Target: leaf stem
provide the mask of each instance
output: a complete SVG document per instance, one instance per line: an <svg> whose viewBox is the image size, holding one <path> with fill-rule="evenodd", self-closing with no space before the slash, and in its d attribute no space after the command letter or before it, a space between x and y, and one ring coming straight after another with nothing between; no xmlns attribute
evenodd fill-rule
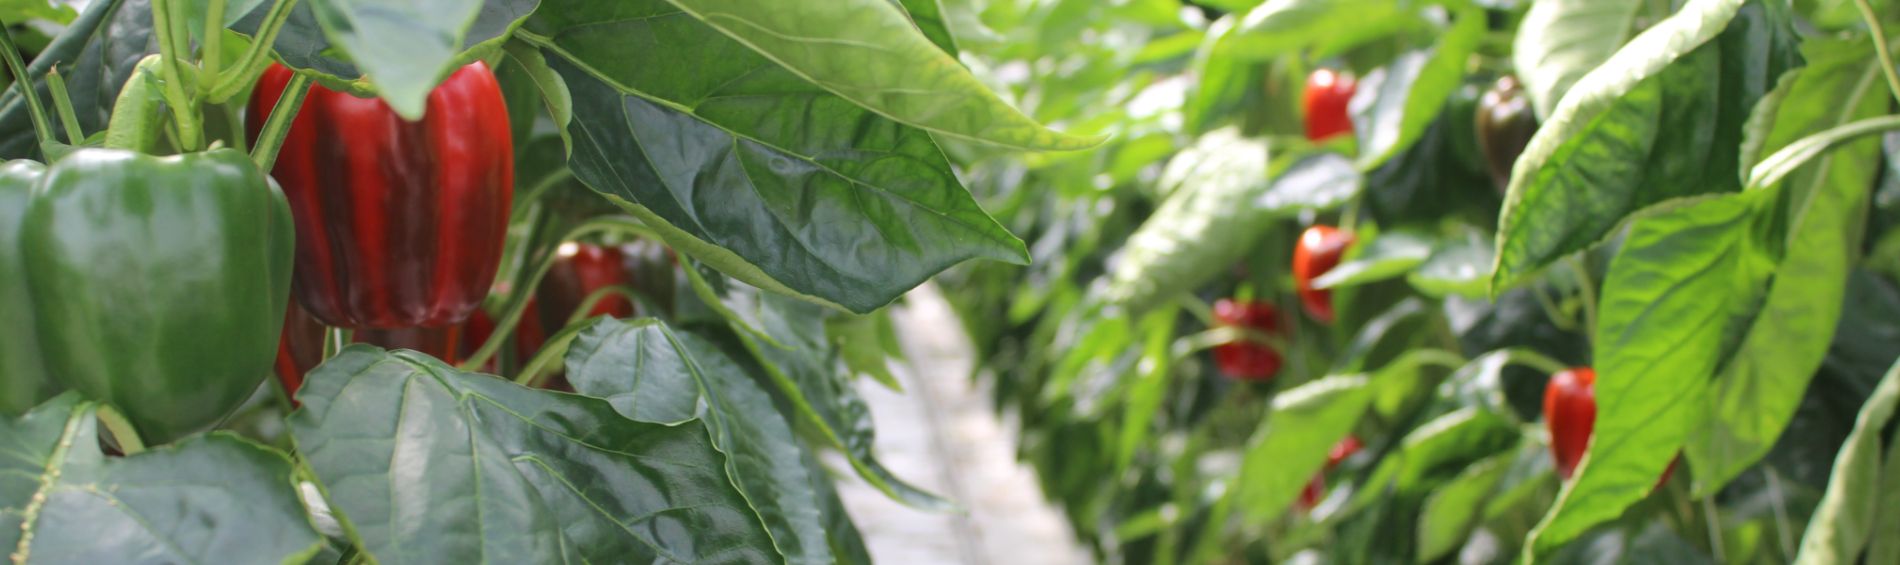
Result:
<svg viewBox="0 0 1900 565"><path fill-rule="evenodd" d="M135 455L145 450L145 446L132 425L126 417L110 405L100 404L96 411L96 416L101 424L108 432L118 445L122 453L128 456Z"/></svg>
<svg viewBox="0 0 1900 565"><path fill-rule="evenodd" d="M0 57L4 57L4 62L14 79L27 103L30 117L37 135L42 145L56 141L50 118L40 100L18 49L4 25L0 22Z"/></svg>
<svg viewBox="0 0 1900 565"><path fill-rule="evenodd" d="M189 54L185 38L178 37L176 26L179 15L175 9L179 0L152 0L151 9L154 21L154 31L159 45L164 99L171 108L178 133L179 149L186 152L199 150L202 137L199 123L195 114L195 102L186 95L183 86L184 73L181 60Z"/></svg>
<svg viewBox="0 0 1900 565"><path fill-rule="evenodd" d="M47 73L46 78L56 113L66 132L69 144L78 145L84 141L85 136L79 122L63 79L55 66Z"/></svg>
<svg viewBox="0 0 1900 565"><path fill-rule="evenodd" d="M223 103L254 82L267 66L275 39L292 12L298 0L274 0L272 5L257 33L243 55L231 67L236 71L218 77L218 82L210 87L206 100L215 103Z"/></svg>
<svg viewBox="0 0 1900 565"><path fill-rule="evenodd" d="M219 82L222 72L222 43L224 28L223 23L227 6L226 0L208 0L206 17L203 23L204 35L201 54L199 90L202 96L209 88Z"/></svg>
<svg viewBox="0 0 1900 565"><path fill-rule="evenodd" d="M1868 0L1855 0L1856 5L1874 37L1874 48L1877 59L1886 78L1891 94L1900 101L1900 75L1896 74L1895 63L1893 56L1886 42L1886 37L1877 13Z"/></svg>
<svg viewBox="0 0 1900 565"><path fill-rule="evenodd" d="M273 108L270 115L261 129L257 139L253 140L252 158L262 172L268 174L273 169L276 158L295 118L308 95L312 81L310 77L302 73L294 73Z"/></svg>

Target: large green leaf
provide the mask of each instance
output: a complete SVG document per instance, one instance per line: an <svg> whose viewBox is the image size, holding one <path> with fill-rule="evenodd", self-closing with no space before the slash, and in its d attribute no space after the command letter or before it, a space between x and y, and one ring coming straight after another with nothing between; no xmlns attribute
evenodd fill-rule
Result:
<svg viewBox="0 0 1900 565"><path fill-rule="evenodd" d="M1390 64L1368 74L1360 83L1352 102L1353 124L1360 151L1357 165L1363 170L1374 169L1421 138L1438 117L1452 93L1459 88L1469 58L1484 36L1486 15L1473 5L1457 12L1452 27L1441 34L1437 43L1431 48L1402 54Z"/></svg>
<svg viewBox="0 0 1900 565"><path fill-rule="evenodd" d="M1429 257L1433 244L1428 238L1420 234L1404 231L1381 233L1352 252L1350 260L1340 264L1312 281L1313 288L1322 289L1357 286L1405 275Z"/></svg>
<svg viewBox="0 0 1900 565"><path fill-rule="evenodd" d="M1755 104L1785 71L1800 64L1786 4L1737 0L1693 0L1672 16L1641 34L1577 83L1552 112L1518 160L1498 228L1498 260L1493 273L1493 289L1501 289L1564 256L1599 242L1636 210L1671 198L1738 189L1741 179L1725 173L1737 170L1743 126Z"/></svg>
<svg viewBox="0 0 1900 565"><path fill-rule="evenodd" d="M37 56L28 67L28 75L34 77L38 97L51 108L51 93L44 80L45 74L57 65L68 89L77 120L87 134L104 131L118 93L134 71L138 60L157 49L153 36L149 0L96 0ZM25 103L16 88L9 86L0 97L0 158L30 158L38 155L38 144Z"/></svg>
<svg viewBox="0 0 1900 565"><path fill-rule="evenodd" d="M890 0L837 0L794 2L778 0L666 0L677 7L806 80L881 115L932 132L1011 147L1035 150L1076 150L1098 145L1102 138L1082 138L1050 130L1011 107L930 40ZM629 16L623 9L646 2L589 2Z"/></svg>
<svg viewBox="0 0 1900 565"><path fill-rule="evenodd" d="M634 421L623 416L606 400L532 389L489 376L460 372L426 355L357 345L347 348L310 374L297 396L303 407L289 418L299 452L325 488L333 511L358 546L381 563L440 562L536 562L671 561L764 562L779 560L766 526L727 476L727 457L716 449L709 424L697 419L670 426Z"/></svg>
<svg viewBox="0 0 1900 565"><path fill-rule="evenodd" d="M568 379L578 393L609 400L619 413L637 421L669 425L692 418L702 405L715 447L727 454L727 475L765 522L781 555L793 563L835 563L822 516L811 469L803 465L805 454L784 417L779 414L769 395L715 345L690 334L675 334L664 323L650 319L630 322L605 317L579 336L567 355Z"/></svg>
<svg viewBox="0 0 1900 565"><path fill-rule="evenodd" d="M1463 545L1479 518L1487 500L1504 477L1516 458L1516 453L1507 452L1490 457L1472 464L1427 496L1418 520L1417 545L1420 561L1430 562L1449 554Z"/></svg>
<svg viewBox="0 0 1900 565"><path fill-rule="evenodd" d="M1649 493L1700 419L1710 383L1737 321L1749 316L1773 263L1751 238L1759 193L1744 193L1680 204L1634 222L1604 281L1595 343L1597 416L1590 444L1578 471L1534 532L1526 549L1526 560L1545 555L1595 525L1614 518Z"/></svg>
<svg viewBox="0 0 1900 565"><path fill-rule="evenodd" d="M99 446L95 405L69 393L48 401L17 420L0 420L0 547L17 563L297 563L317 553L322 542L300 503L290 459L278 451L223 433L196 437L128 457L107 457Z"/></svg>
<svg viewBox="0 0 1900 565"><path fill-rule="evenodd" d="M1294 502L1313 476L1321 470L1331 447L1347 436L1365 412L1372 397L1365 375L1328 376L1280 393L1273 401L1272 410L1255 431L1248 444L1236 483L1231 487L1243 514L1250 523L1266 523Z"/></svg>
<svg viewBox="0 0 1900 565"><path fill-rule="evenodd" d="M1644 4L1643 0L1540 0L1531 4L1515 35L1513 61L1516 72L1539 116L1550 116L1564 94L1587 73L1609 59L1635 31L1635 19Z"/></svg>
<svg viewBox="0 0 1900 565"><path fill-rule="evenodd" d="M548 63L564 79L573 98L572 165L576 176L660 230L673 247L751 285L861 312L878 308L943 269L970 258L1026 262L1026 247L979 208L928 133L882 117L807 82L661 0L606 2L548 1L521 35L549 52Z"/></svg>
<svg viewBox="0 0 1900 565"><path fill-rule="evenodd" d="M1221 39L1217 53L1223 56L1252 60L1264 60L1280 54L1308 49L1321 56L1338 52L1365 42L1382 38L1406 27L1423 24L1426 20L1405 3L1391 0L1270 0L1246 12L1231 32Z"/></svg>
<svg viewBox="0 0 1900 565"><path fill-rule="evenodd" d="M1260 207L1256 200L1268 191L1268 147L1265 141L1241 138L1226 130L1217 130L1202 136L1223 140L1210 148L1204 158L1186 173L1170 179L1181 184L1130 237L1110 271L1104 298L1110 303L1142 311L1178 293L1191 290L1230 267L1245 254L1277 213Z"/></svg>
<svg viewBox="0 0 1900 565"><path fill-rule="evenodd" d="M420 116L428 92L455 67L484 57L508 38L511 31L535 10L540 0L405 0L401 3L370 0L306 0L295 5L272 45L277 59L286 65L313 74L327 87L364 94L380 93L395 109L409 117ZM266 1L230 26L232 30L252 37L265 20L271 4ZM365 66L357 59L375 59Z"/></svg>
<svg viewBox="0 0 1900 565"><path fill-rule="evenodd" d="M1430 491L1441 481L1453 479L1471 464L1509 449L1520 437L1518 430L1502 417L1481 407L1474 406L1463 408L1438 416L1414 429L1403 438L1392 455L1381 460L1349 504L1350 508L1364 507L1396 493L1414 495Z"/></svg>
<svg viewBox="0 0 1900 565"><path fill-rule="evenodd" d="M891 0L903 8L912 22L933 44L952 56L957 55L958 51L956 40L947 22L944 7L939 0Z"/></svg>
<svg viewBox="0 0 1900 565"><path fill-rule="evenodd" d="M1804 535L1796 562L1805 565L1856 563L1873 532L1880 496L1879 489L1894 485L1882 485L1882 451L1900 451L1894 446L1883 448L1881 436L1900 403L1900 364L1896 364L1886 375L1861 410L1850 436L1836 458L1827 490Z"/></svg>
<svg viewBox="0 0 1900 565"><path fill-rule="evenodd" d="M1707 422L1696 426L1685 451L1696 472L1694 489L1698 496L1710 496L1768 452L1793 416L1813 375L1826 356L1842 308L1849 266L1860 248L1858 221L1879 166L1879 140L1867 137L1809 164L1809 175L1788 179L1777 188L1788 193L1788 240L1765 300L1732 357L1726 361L1712 388ZM1765 150L1787 146L1796 137L1885 112L1889 102L1877 86L1877 65L1866 59L1867 42L1809 44L1806 50L1810 63L1793 82L1777 113Z"/></svg>

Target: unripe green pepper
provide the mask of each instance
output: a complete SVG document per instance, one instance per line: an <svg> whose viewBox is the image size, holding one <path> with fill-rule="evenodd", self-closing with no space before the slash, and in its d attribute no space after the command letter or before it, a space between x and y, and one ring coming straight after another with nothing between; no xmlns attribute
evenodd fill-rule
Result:
<svg viewBox="0 0 1900 565"><path fill-rule="evenodd" d="M27 287L21 247L19 243L20 223L34 187L44 174L45 167L37 162L16 160L0 164L0 416L16 416L56 393L59 388L49 381L42 363L35 332L32 298Z"/></svg>
<svg viewBox="0 0 1900 565"><path fill-rule="evenodd" d="M243 152L228 149L160 158L118 149L81 149L51 165L34 192L23 219L20 238L42 356L52 378L90 398L112 404L125 414L148 444L163 444L212 426L233 412L270 373L289 293L294 234L286 197Z"/></svg>

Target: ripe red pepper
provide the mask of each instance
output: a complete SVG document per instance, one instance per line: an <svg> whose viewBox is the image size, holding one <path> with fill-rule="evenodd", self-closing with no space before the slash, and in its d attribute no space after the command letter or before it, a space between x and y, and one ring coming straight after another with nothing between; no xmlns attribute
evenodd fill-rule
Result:
<svg viewBox="0 0 1900 565"><path fill-rule="evenodd" d="M445 326L466 320L483 301L498 266L513 193L513 153L508 114L495 76L484 64L476 62L457 70L429 95L425 119L405 122L379 98L360 98L314 86L289 130L272 173L290 200L297 233L293 296L326 325L362 329ZM247 126L254 138L293 74L291 70L275 65L263 75L249 103Z"/></svg>
<svg viewBox="0 0 1900 565"><path fill-rule="evenodd" d="M1322 323L1332 323L1335 318L1331 290L1315 289L1311 283L1337 266L1346 250L1354 243L1355 237L1331 226L1315 225L1304 231L1297 242L1293 258L1292 268L1297 290L1304 309L1312 318Z"/></svg>
<svg viewBox="0 0 1900 565"><path fill-rule="evenodd" d="M1355 436L1347 436L1334 446L1329 453L1326 465L1323 470L1316 474L1302 492L1299 502L1302 508L1309 510L1317 506L1323 497L1326 486L1324 476L1346 459L1360 450L1364 446Z"/></svg>
<svg viewBox="0 0 1900 565"><path fill-rule="evenodd" d="M557 258L537 289L536 297L542 304L543 328L561 328L589 295L609 286L631 287L635 281L624 252L620 248L571 242L562 244L556 251ZM634 304L624 295L610 294L603 297L586 313L584 317L607 315L619 318L632 317L635 313Z"/></svg>
<svg viewBox="0 0 1900 565"><path fill-rule="evenodd" d="M1594 392L1595 373L1591 367L1576 367L1553 375L1547 384L1543 406L1546 423L1551 437L1551 447L1560 477L1566 480L1571 478L1584 455L1593 430L1596 411ZM1651 491L1659 488L1668 481L1680 460L1679 455L1665 470Z"/></svg>
<svg viewBox="0 0 1900 565"><path fill-rule="evenodd" d="M1213 352L1218 370L1228 377L1244 380L1268 380L1275 376L1282 366L1281 354L1268 344L1242 340L1215 346ZM1218 324L1263 332L1272 335L1280 335L1280 316L1271 303L1254 301L1240 302L1229 299L1221 299L1214 306L1214 316Z"/></svg>
<svg viewBox="0 0 1900 565"><path fill-rule="evenodd" d="M1339 134L1350 134L1354 128L1347 108L1356 90L1356 80L1349 75L1328 69L1319 69L1309 75L1304 92L1304 102L1306 137L1313 141L1320 141Z"/></svg>

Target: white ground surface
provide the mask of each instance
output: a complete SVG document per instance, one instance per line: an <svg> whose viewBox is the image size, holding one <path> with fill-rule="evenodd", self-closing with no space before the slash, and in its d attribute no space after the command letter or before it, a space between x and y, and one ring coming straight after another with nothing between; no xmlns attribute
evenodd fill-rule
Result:
<svg viewBox="0 0 1900 565"><path fill-rule="evenodd" d="M973 353L957 319L933 285L913 291L895 314L908 363L896 372L906 392L894 392L865 379L859 387L872 411L878 435L876 444L882 461L897 475L958 503L962 512L937 514L917 510L898 504L855 478L840 480L840 495L862 533L873 559L882 564L1059 565L1091 563L1091 555L1076 543L1061 512L1045 502L1031 469L1016 462L1014 435L990 408L990 394L970 380Z"/></svg>

